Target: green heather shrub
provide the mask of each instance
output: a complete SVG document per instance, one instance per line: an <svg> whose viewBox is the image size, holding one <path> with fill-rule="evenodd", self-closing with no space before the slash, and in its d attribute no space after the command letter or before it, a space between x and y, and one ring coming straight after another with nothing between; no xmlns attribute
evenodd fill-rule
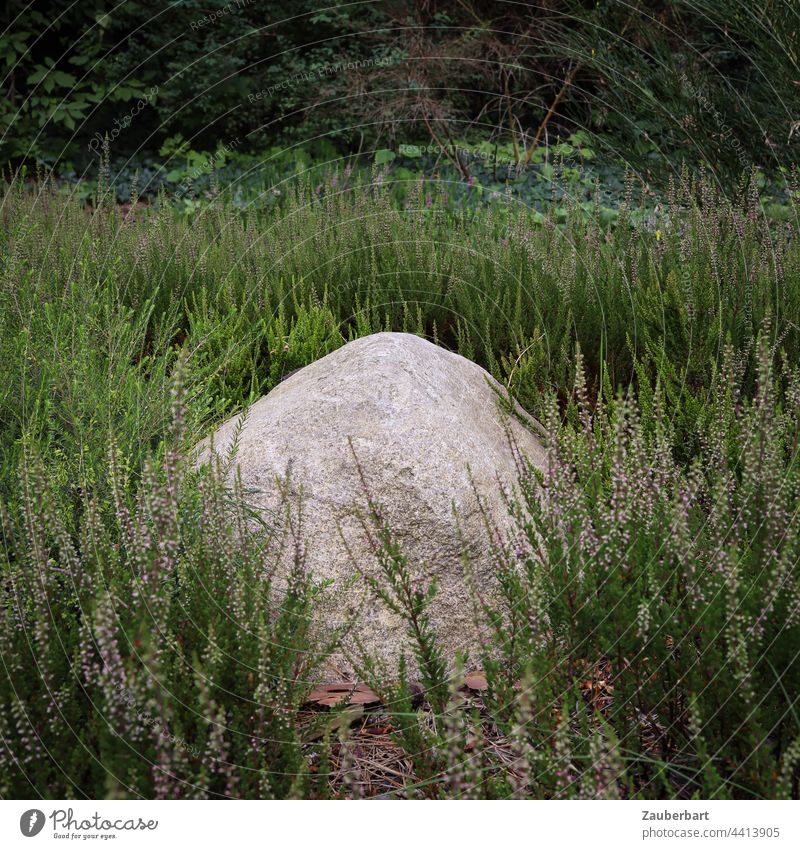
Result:
<svg viewBox="0 0 800 849"><path fill-rule="evenodd" d="M374 658L362 657L363 677L383 698L391 739L410 766L393 793L411 797L798 796L800 663L797 509L800 384L800 256L795 223L770 227L752 190L731 205L706 182L677 182L652 218L634 227L631 209L610 229L578 215L536 217L505 202L471 216L413 192L404 208L394 205L377 171L375 183L292 187L269 212L234 209L223 196L192 218L175 211L165 197L139 219L127 218L100 193L90 209L47 185L7 184L0 202L0 658L0 791L4 796L313 797L359 795L344 711L310 716L300 709L336 635L312 635L315 602L325 590L307 575L301 507L258 518L240 484L223 484L230 455L200 473L183 459L204 433L300 367L358 336L386 329L422 334L483 364L547 425L548 468L541 475L521 465L518 490L507 494L514 531L508 538L492 534L502 603L477 607L487 633L483 657L445 658L427 624L429 589L410 582L411 565L381 518L380 493L365 493L364 521L382 569L374 594L406 618L420 681L387 678ZM485 669L487 687L479 703L461 688L462 669ZM283 551L294 564L286 593L269 578Z"/></svg>
<svg viewBox="0 0 800 849"><path fill-rule="evenodd" d="M213 416L230 413L271 388L285 374L353 337L387 329L423 334L483 365L510 388L531 411L543 414L541 401L551 389L563 394L573 384L575 343L583 349L590 394L596 395L606 378L612 387L634 384L662 368L671 406L708 388L708 377L727 339L738 350L747 348L768 314L790 360L800 352L798 268L800 255L794 224L771 225L763 216L754 183L735 206L708 182L682 177L644 224L633 226L634 209L623 208L614 228L600 226L577 207L563 218L555 207L542 220L524 207L500 202L480 214L453 210L434 198L429 206L420 182L404 208L396 208L379 172L372 184L297 181L270 210L236 210L222 197L191 219L173 214L166 199L135 223L107 206L103 191L91 212L46 186L34 191L17 181L3 194L2 270L3 310L0 406L4 418L20 419L24 387L31 411L33 383L45 402L48 370L67 369L90 410L108 409L92 392L111 391L120 415L137 408L131 383L162 367L173 345L187 346L190 389L203 393L202 409ZM95 380L93 369L115 369L119 380ZM681 442L691 438L692 415L678 429ZM105 335L119 343L105 346L87 334ZM26 369L16 366L25 350ZM46 403L63 403L51 393Z"/></svg>
<svg viewBox="0 0 800 849"><path fill-rule="evenodd" d="M101 502L82 479L81 519L72 535L59 514L56 489L34 447L27 448L20 468L19 499L3 510L4 559L1 639L4 667L0 783L6 796L33 787L47 795L179 797L301 795L307 791L308 769L300 755L295 717L318 659L307 633L315 591L304 569L304 548L297 536L297 516L272 526L254 525L239 485L229 492L221 483L225 458L220 458L199 478L176 453L183 425L183 388L179 375L172 398L172 428L161 461L145 460L140 487L133 493L119 446L111 439L107 463L112 497ZM267 568L287 545L294 553L287 591L279 599L272 589Z"/></svg>
<svg viewBox="0 0 800 849"><path fill-rule="evenodd" d="M562 426L554 404L548 417L548 451L546 472L525 471L518 495L508 497L516 528L496 549L504 604L488 612L494 639L484 661L493 709L506 723L523 722L532 751L540 752L559 740L566 753L555 774L546 765L532 775L534 795L593 796L597 790L590 744L597 734L614 755L613 789L644 795L773 796L779 774L781 793L791 790L790 753L800 737L797 709L800 690L800 583L796 566L800 555L798 447L800 432L800 370L795 363L780 381L772 371L767 327L759 339L754 397L741 396L742 376L732 349L726 346L720 370L713 379L700 452L688 467L674 460L671 418L660 383L654 389L651 416L631 398L620 396L595 408L588 403L580 367L575 389L579 427ZM600 708L591 688L601 677L613 683L613 702ZM529 702L529 715L520 718L518 687L523 681Z"/></svg>
<svg viewBox="0 0 800 849"><path fill-rule="evenodd" d="M574 393L578 427L563 423L552 396L547 421L547 466L543 473L521 463L518 489L507 494L513 529L504 535L488 524L502 594L496 606L476 598L487 633L480 662L489 687L482 701L492 730L504 740L510 760L471 750L488 725L465 712L457 670L449 687L440 672L441 655L428 629L425 611L433 589L412 589L406 561L374 500L368 501L384 579L374 581L376 596L407 620L425 697L438 720L434 725L412 710L413 690L402 669L399 683L383 692L369 662L363 673L385 700L397 727L396 740L409 754L420 782L414 787L428 796L570 798L747 798L797 795L800 682L800 583L798 579L800 483L797 461L800 432L800 367L786 366L782 380L772 372L768 323L757 341L755 396L743 398L741 361L728 345L713 380L700 453L689 466L676 460L669 414L660 382L652 389L650 409L625 394L589 404L579 352Z"/></svg>

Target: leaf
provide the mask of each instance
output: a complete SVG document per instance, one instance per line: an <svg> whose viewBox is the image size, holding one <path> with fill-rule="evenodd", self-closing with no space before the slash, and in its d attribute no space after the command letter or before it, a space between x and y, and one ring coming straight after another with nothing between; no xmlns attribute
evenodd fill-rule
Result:
<svg viewBox="0 0 800 849"><path fill-rule="evenodd" d="M488 685L485 673L480 671L476 671L468 674L465 678L464 681L465 686L472 690L479 691L484 691L488 689Z"/></svg>
<svg viewBox="0 0 800 849"><path fill-rule="evenodd" d="M384 736L393 733L396 729L390 724L380 724L382 725L365 726L362 730L363 734L371 736Z"/></svg>
<svg viewBox="0 0 800 849"><path fill-rule="evenodd" d="M56 83L59 85L67 87L73 87L76 82L76 78L71 74L61 71L54 71L52 76Z"/></svg>
<svg viewBox="0 0 800 849"><path fill-rule="evenodd" d="M396 157L395 152L389 149L383 149L375 151L375 164L380 165L387 164L393 161Z"/></svg>
<svg viewBox="0 0 800 849"><path fill-rule="evenodd" d="M376 705L380 703L379 697L365 685L343 682L333 684L323 685L312 691L307 698L307 702L316 704L325 707L334 707L341 704L354 705Z"/></svg>
<svg viewBox="0 0 800 849"><path fill-rule="evenodd" d="M27 77L27 84L34 84L38 83L48 74L49 68L39 65L34 72Z"/></svg>

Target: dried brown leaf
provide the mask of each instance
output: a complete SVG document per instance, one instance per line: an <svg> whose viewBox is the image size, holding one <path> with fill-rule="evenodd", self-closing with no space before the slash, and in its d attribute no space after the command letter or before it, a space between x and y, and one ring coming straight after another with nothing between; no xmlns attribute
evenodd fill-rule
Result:
<svg viewBox="0 0 800 849"><path fill-rule="evenodd" d="M476 671L468 674L464 679L465 686L472 690L479 691L484 691L488 689L488 685L485 673L480 671Z"/></svg>

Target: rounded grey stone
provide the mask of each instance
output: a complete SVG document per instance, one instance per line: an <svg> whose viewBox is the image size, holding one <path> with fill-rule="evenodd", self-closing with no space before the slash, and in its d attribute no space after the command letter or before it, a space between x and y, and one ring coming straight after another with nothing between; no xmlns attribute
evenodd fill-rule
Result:
<svg viewBox="0 0 800 849"><path fill-rule="evenodd" d="M517 407L517 417L503 412L499 400L506 393L484 369L413 334L379 333L349 343L287 378L248 410L240 435L236 459L250 503L272 516L281 503L277 481L289 474L291 501L303 494L302 534L307 546L307 566L315 580L329 582L314 625L321 631L349 622L350 630L323 673L330 678L353 675L352 658L364 647L395 673L401 652L412 657L404 624L377 599L362 577L380 573L357 509L364 515L367 499L359 467L371 497L380 504L405 553L415 581L421 587L435 578L439 589L430 606L430 617L450 663L459 649L475 649L481 637L470 585L489 598L496 590L485 518L504 532L508 518L500 487L514 487L521 455L540 469L544 462L543 446L533 430L540 426ZM225 454L241 419L238 415L222 424L213 436L214 451ZM201 462L208 457L208 439L201 444ZM286 575L288 557L275 574ZM467 575L462 554L469 552Z"/></svg>

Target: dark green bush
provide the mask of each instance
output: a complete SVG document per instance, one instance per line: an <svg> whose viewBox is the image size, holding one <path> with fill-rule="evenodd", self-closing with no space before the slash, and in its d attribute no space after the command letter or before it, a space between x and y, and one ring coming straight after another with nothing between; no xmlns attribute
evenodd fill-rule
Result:
<svg viewBox="0 0 800 849"><path fill-rule="evenodd" d="M0 56L4 63L4 96L0 104L0 157L17 163L28 156L78 175L97 158L98 142L108 133L123 164L132 154L140 165L151 169L163 142L179 135L194 149L212 151L231 142L260 154L277 143L290 148L307 140L328 139L342 151L371 150L421 141L442 148L442 159L463 166L451 149L461 139L509 145L515 161L527 161L535 148L582 128L596 135L605 159L625 161L645 173L703 160L720 173L737 175L754 163L773 170L797 162L798 115L793 112L798 74L797 38L800 11L790 0L755 8L748 2L659 2L639 6L612 0L567 0L535 6L493 0L330 4L324 8L309 0L272 0L266 13L260 2L209 0L70 3L54 0L30 8L21 0L11 0L0 20Z"/></svg>

